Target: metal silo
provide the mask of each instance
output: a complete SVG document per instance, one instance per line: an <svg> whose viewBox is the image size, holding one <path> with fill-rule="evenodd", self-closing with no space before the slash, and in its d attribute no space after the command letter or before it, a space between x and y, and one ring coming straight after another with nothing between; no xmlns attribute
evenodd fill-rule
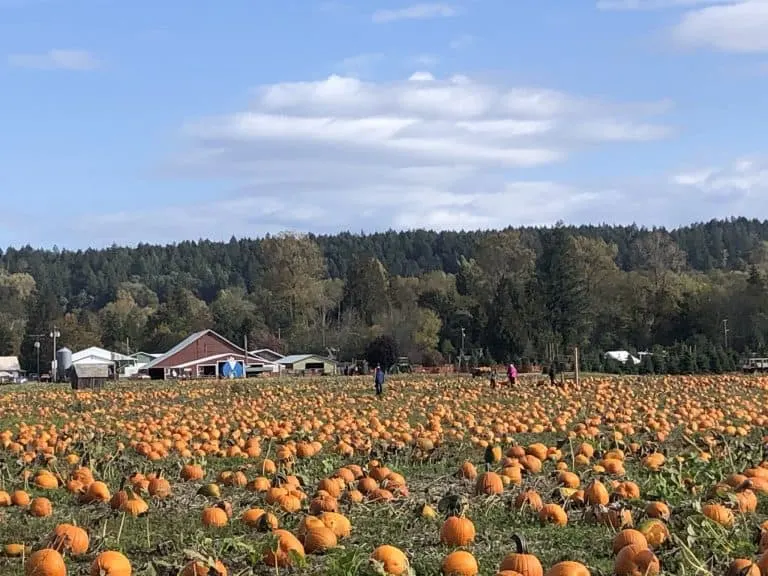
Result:
<svg viewBox="0 0 768 576"><path fill-rule="evenodd" d="M57 379L60 381L68 379L69 375L69 371L72 366L72 351L66 347L58 350L56 354L57 366Z"/></svg>

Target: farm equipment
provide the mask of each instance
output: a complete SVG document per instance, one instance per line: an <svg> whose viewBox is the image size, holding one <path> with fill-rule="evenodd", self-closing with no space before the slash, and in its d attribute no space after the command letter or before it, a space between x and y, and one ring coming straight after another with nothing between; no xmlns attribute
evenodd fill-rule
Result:
<svg viewBox="0 0 768 576"><path fill-rule="evenodd" d="M742 371L745 373L751 373L764 372L768 371L768 358L761 358L751 357L744 361L742 365Z"/></svg>
<svg viewBox="0 0 768 576"><path fill-rule="evenodd" d="M403 373L412 373L412 367L408 358L409 357L399 357L397 361L389 370L389 372L394 374Z"/></svg>

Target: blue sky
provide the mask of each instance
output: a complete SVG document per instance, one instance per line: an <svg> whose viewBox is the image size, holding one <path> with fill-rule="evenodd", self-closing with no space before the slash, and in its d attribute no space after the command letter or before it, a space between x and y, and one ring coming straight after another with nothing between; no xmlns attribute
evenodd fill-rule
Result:
<svg viewBox="0 0 768 576"><path fill-rule="evenodd" d="M768 218L768 162L764 113L768 83L768 0L460 0L434 3L385 0L229 0L225 3L94 0L0 0L0 196L3 200L0 245L80 247L257 235L284 230L324 232L414 228L466 229L535 224L601 222L673 226L732 214Z"/></svg>

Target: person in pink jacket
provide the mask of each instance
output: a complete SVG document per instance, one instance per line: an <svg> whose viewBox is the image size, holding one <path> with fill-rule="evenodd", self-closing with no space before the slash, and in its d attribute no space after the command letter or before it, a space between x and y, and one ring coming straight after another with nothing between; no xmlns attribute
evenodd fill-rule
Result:
<svg viewBox="0 0 768 576"><path fill-rule="evenodd" d="M510 387L516 385L516 379L518 374L516 368L513 363L510 363L507 368L507 374Z"/></svg>

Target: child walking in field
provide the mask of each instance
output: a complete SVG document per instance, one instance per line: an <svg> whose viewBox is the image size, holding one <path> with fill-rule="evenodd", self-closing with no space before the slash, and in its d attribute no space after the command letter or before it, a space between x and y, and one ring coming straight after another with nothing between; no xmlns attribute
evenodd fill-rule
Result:
<svg viewBox="0 0 768 576"><path fill-rule="evenodd" d="M507 375L510 387L514 386L516 384L516 380L518 373L516 368L514 364L510 363L507 368Z"/></svg>

